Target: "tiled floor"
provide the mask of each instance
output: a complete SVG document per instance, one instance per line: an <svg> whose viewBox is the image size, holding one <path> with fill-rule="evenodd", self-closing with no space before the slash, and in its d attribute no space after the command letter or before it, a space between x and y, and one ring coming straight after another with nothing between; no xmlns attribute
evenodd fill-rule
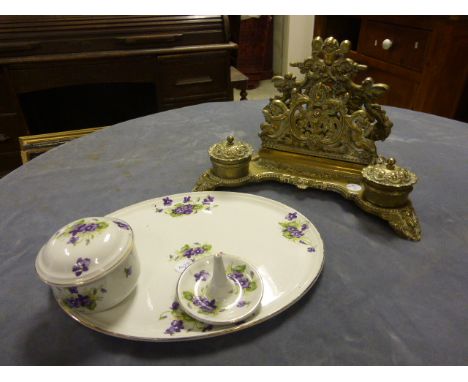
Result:
<svg viewBox="0 0 468 382"><path fill-rule="evenodd" d="M267 100L277 94L277 90L275 89L271 80L265 80L261 81L259 87L255 88L256 89L247 90L247 100L258 100L265 99ZM234 89L234 101L240 101L240 92L238 89Z"/></svg>

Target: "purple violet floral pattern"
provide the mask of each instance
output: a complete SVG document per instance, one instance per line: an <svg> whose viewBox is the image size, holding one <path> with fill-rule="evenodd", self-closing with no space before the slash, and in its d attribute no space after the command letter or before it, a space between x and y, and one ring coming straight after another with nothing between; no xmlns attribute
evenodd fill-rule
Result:
<svg viewBox="0 0 468 382"><path fill-rule="evenodd" d="M210 273L204 270L201 270L201 271L197 273L194 275L195 279L195 281L199 281L199 280L203 281L207 281L210 275Z"/></svg>
<svg viewBox="0 0 468 382"><path fill-rule="evenodd" d="M282 228L282 233L284 237L290 240L307 246L307 250L310 254L315 252L315 248L307 237L305 236L307 231L309 228L309 224L305 222L298 219L297 212L292 212L285 216L286 221L278 223Z"/></svg>
<svg viewBox="0 0 468 382"><path fill-rule="evenodd" d="M192 300L195 306L199 307L203 312L210 313L214 312L217 308L216 302L214 298L210 300L208 298L204 297L194 297Z"/></svg>
<svg viewBox="0 0 468 382"><path fill-rule="evenodd" d="M68 289L69 295L65 296L62 300L65 305L73 309L84 308L91 311L95 310L98 301L102 299L102 294L108 291L104 288L93 288L80 293L77 287L70 287L66 289Z"/></svg>
<svg viewBox="0 0 468 382"><path fill-rule="evenodd" d="M204 296L195 296L192 292L188 291L183 291L183 295L186 300L192 303L199 308L197 312L204 314L215 314L221 309L217 306L215 298L211 300ZM189 306L190 308L190 303Z"/></svg>
<svg viewBox="0 0 468 382"><path fill-rule="evenodd" d="M214 197L209 195L204 199L203 198L202 204L205 205L209 205L209 204L214 202Z"/></svg>
<svg viewBox="0 0 468 382"><path fill-rule="evenodd" d="M240 300L237 304L236 306L239 308L241 308L245 306L250 304L250 302L244 300Z"/></svg>
<svg viewBox="0 0 468 382"><path fill-rule="evenodd" d="M124 270L126 278L130 277L132 273L132 266L128 266L130 267L125 267Z"/></svg>
<svg viewBox="0 0 468 382"><path fill-rule="evenodd" d="M170 327L166 329L164 333L167 334L172 335L177 332L180 332L183 328L184 330L184 325L183 320L173 320L170 325Z"/></svg>
<svg viewBox="0 0 468 382"><path fill-rule="evenodd" d="M123 222L119 221L112 221L120 228L126 230L131 230L131 227L127 224Z"/></svg>
<svg viewBox="0 0 468 382"><path fill-rule="evenodd" d="M79 257L77 260L75 266L74 264L72 268L72 272L74 272L77 277L81 275L83 272L87 272L89 270L90 262L91 264L91 259L87 258L82 259L84 258Z"/></svg>
<svg viewBox="0 0 468 382"><path fill-rule="evenodd" d="M212 245L207 243L194 242L192 245L186 244L177 251L175 255L170 255L169 257L172 261L187 260L195 261L195 260L208 255L211 253Z"/></svg>
<svg viewBox="0 0 468 382"><path fill-rule="evenodd" d="M155 206L157 214L163 212L173 217L178 217L197 214L199 212L204 210L208 211L215 207L218 207L214 203L215 198L209 194L205 197L199 197L192 201L192 197L188 195L181 198L179 202L175 202L174 200L169 197L162 198L163 203L162 207L157 204Z"/></svg>
<svg viewBox="0 0 468 382"><path fill-rule="evenodd" d="M185 313L180 307L180 302L174 301L170 307L169 310L162 313L159 318L160 320L167 319L169 314L171 315L172 319L169 326L164 333L171 336L182 331L190 332L191 331L199 331L204 332L212 330L213 326L201 322L196 320L190 316Z"/></svg>
<svg viewBox="0 0 468 382"><path fill-rule="evenodd" d="M91 221L86 221L85 219L81 219L81 220L68 226L58 237L69 236L69 241L68 239L67 244L71 244L76 245L84 239L87 246L92 238L93 239L95 234L100 233L108 227L108 223L101 221L97 219L91 219Z"/></svg>
<svg viewBox="0 0 468 382"><path fill-rule="evenodd" d="M257 283L255 280L255 275L253 272L247 273L246 270L247 267L246 264L238 264L236 265L230 264L226 270L227 277L241 287L245 292L249 292L254 291L257 287Z"/></svg>
<svg viewBox="0 0 468 382"><path fill-rule="evenodd" d="M250 280L244 276L244 274L240 272L234 272L228 275L228 277L232 280L236 282L244 289L246 289L250 287Z"/></svg>
<svg viewBox="0 0 468 382"><path fill-rule="evenodd" d="M284 218L287 220L292 221L296 219L297 219L297 212L292 212L294 213L288 213L288 215Z"/></svg>

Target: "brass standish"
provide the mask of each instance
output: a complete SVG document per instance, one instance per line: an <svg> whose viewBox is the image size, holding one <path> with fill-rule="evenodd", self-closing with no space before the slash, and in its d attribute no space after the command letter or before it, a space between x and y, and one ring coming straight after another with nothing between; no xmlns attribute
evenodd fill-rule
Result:
<svg viewBox="0 0 468 382"><path fill-rule="evenodd" d="M393 157L387 160L377 155L375 140L385 140L391 131L392 124L381 107L374 100L389 88L384 84L375 84L369 76L360 85L351 81L358 72L366 69L366 65L361 65L346 57L351 43L346 40L340 44L332 36L324 40L317 36L312 43L312 55L303 62L290 65L298 68L305 78L300 82L291 74L273 77L272 81L281 94L274 96L263 110L265 121L261 126L260 136L263 147L254 155L251 146L232 137L211 147L209 153L213 167L202 174L193 191L212 190L221 187L233 187L270 180L293 184L302 189L311 188L334 191L354 202L365 211L385 219L399 235L412 240L421 240L420 225L408 196L417 180L415 174L396 165Z"/></svg>

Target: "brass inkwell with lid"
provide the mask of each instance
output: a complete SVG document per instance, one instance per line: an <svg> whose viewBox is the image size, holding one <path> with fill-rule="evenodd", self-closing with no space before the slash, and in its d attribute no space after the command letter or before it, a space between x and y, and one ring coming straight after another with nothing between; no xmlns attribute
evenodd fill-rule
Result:
<svg viewBox="0 0 468 382"><path fill-rule="evenodd" d="M397 166L394 158L385 159L384 157L379 157L376 164L365 167L362 172L364 183L363 198L368 201L378 206L390 208L396 208L404 206L408 203L408 196L417 180L416 175L406 169Z"/></svg>
<svg viewBox="0 0 468 382"><path fill-rule="evenodd" d="M395 159L379 157L376 150L375 141L387 139L393 125L380 105L374 101L388 89L388 85L376 83L369 76L359 84L353 82L353 78L368 67L359 64L347 57L351 44L346 40L340 43L331 36L325 40L317 36L312 43L312 56L302 62L290 64L299 69L304 78L299 81L290 72L284 76L275 76L272 80L280 95L273 96L263 110L265 121L261 125L260 137L263 144L258 153L254 154L251 146L232 137L211 147L209 153L213 167L201 175L193 191L211 190L221 187L234 187L257 182L274 180L295 185L300 189L313 188L334 191L353 201L365 211L385 219L399 235L412 240L421 240L420 225L408 196L417 180L416 176L408 170L396 165Z"/></svg>
<svg viewBox="0 0 468 382"><path fill-rule="evenodd" d="M228 179L242 179L249 176L249 165L253 152L253 148L248 144L237 140L232 136L228 136L226 141L220 142L212 146L209 150L209 155L213 166L212 169L212 173L219 178Z"/></svg>

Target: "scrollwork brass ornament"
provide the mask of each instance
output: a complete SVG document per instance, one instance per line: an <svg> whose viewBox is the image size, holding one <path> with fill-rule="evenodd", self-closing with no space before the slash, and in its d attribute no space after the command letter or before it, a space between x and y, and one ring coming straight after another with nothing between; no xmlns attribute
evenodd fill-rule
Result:
<svg viewBox="0 0 468 382"><path fill-rule="evenodd" d="M220 187L235 187L250 183L272 180L292 184L302 189L311 188L334 191L353 201L365 211L378 216L387 221L396 232L407 239L420 240L421 234L420 225L408 196L417 180L413 173L397 165L394 158L387 159L378 156L374 141L387 139L393 125L380 105L375 100L389 89L387 85L376 83L369 76L359 84L352 82L356 75L367 68L347 57L351 43L346 40L340 43L331 36L324 41L318 36L312 43L312 56L302 62L290 64L298 69L304 77L300 82L291 74L272 77L273 84L280 94L273 97L263 109L264 121L261 125L260 137L263 144L258 153L254 155L251 146L232 137L211 147L209 152L213 167L201 175L193 191L210 190Z"/></svg>

